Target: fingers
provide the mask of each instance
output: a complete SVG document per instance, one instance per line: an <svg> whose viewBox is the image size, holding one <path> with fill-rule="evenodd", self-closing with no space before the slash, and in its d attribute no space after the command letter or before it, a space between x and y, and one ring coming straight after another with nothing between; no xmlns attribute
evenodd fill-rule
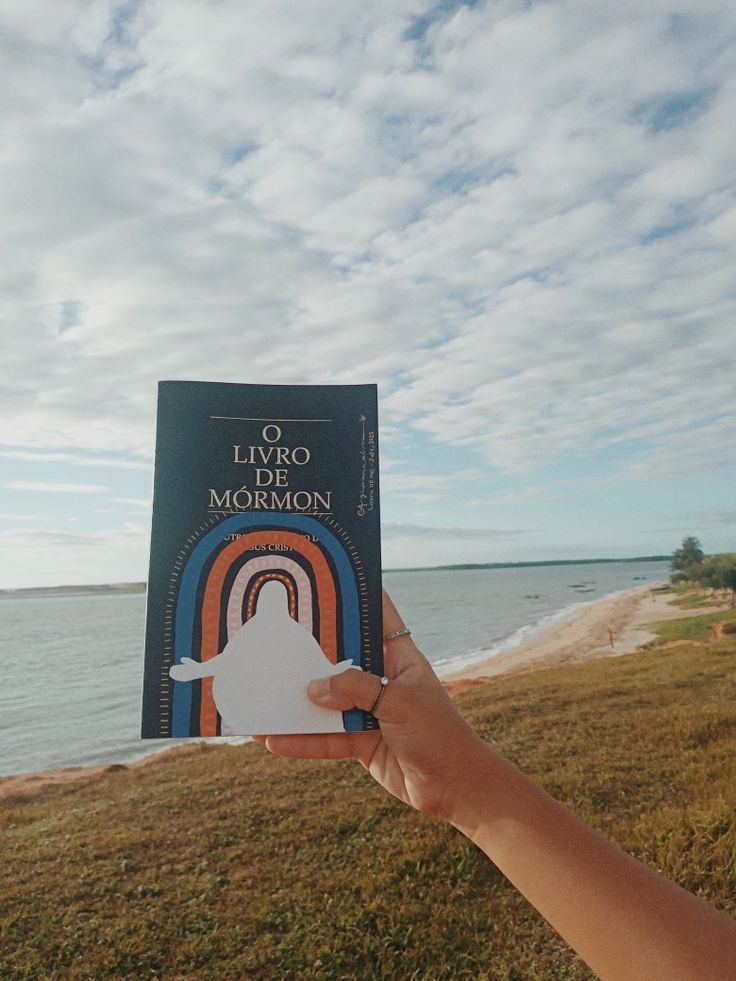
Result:
<svg viewBox="0 0 736 981"><path fill-rule="evenodd" d="M344 759L348 758L369 759L381 738L380 733L376 731L360 732L300 735L274 735L259 737L257 741L265 743L267 749L275 755L295 758L312 759Z"/></svg>
<svg viewBox="0 0 736 981"><path fill-rule="evenodd" d="M316 680L311 682L308 688L309 697L317 704L323 707L343 711L356 707L365 711L371 710L381 689L380 679L374 674L354 669L350 669L341 674ZM385 691L380 701L382 710L389 693ZM381 711L380 718L386 718L385 712Z"/></svg>

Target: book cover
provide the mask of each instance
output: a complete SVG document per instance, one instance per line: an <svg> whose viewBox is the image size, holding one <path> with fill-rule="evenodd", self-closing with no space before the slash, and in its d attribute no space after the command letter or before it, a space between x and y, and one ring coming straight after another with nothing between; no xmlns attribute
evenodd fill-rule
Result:
<svg viewBox="0 0 736 981"><path fill-rule="evenodd" d="M377 728L376 719L361 710L338 712L313 705L305 693L309 681L353 666L382 675L382 647L377 392L375 385L293 386L164 381L159 386L151 555L147 599L142 738L351 731Z"/></svg>

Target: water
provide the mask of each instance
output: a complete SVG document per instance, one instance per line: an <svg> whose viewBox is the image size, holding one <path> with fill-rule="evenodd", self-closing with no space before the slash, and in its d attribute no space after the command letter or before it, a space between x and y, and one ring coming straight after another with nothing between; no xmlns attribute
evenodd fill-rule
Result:
<svg viewBox="0 0 736 981"><path fill-rule="evenodd" d="M0 774L6 775L56 767L127 761L184 740L139 740L144 614L145 600L142 594L59 596L0 600L0 645L4 681L0 689ZM558 620L566 619L579 605L668 577L668 562L650 562L537 567L514 569L406 572L385 574L384 582L407 623L412 627L414 639L441 673L521 644Z"/></svg>
<svg viewBox="0 0 736 981"><path fill-rule="evenodd" d="M431 570L385 574L384 582L400 612L412 629L413 638L441 675L525 643L555 623L569 618L575 610L599 599L669 578L670 561L653 562L597 563L517 568L459 570L453 571Z"/></svg>

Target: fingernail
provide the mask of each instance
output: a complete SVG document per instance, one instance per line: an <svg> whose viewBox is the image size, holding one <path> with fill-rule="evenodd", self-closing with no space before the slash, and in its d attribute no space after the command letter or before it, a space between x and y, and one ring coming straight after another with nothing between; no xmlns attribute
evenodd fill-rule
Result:
<svg viewBox="0 0 736 981"><path fill-rule="evenodd" d="M330 678L322 678L310 682L308 688L309 696L316 701L321 701L329 696L330 688Z"/></svg>

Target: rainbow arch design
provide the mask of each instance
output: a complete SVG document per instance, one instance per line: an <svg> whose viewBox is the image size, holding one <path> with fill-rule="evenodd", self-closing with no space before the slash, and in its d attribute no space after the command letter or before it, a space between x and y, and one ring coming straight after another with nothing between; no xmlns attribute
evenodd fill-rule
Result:
<svg viewBox="0 0 736 981"><path fill-rule="evenodd" d="M258 576L267 575L273 576L275 557L264 556L248 560L239 571L230 591L227 607L227 635L228 641L244 622L243 607L245 599L251 591L251 587ZM296 589L297 606L295 619L309 632L313 632L313 612L312 608L313 596L312 586L308 575L304 568L295 561L281 554L277 563L279 568L289 575Z"/></svg>
<svg viewBox="0 0 736 981"><path fill-rule="evenodd" d="M295 618L312 632L328 659L336 664L340 651L358 667L361 663L361 620L356 571L345 547L331 530L307 515L251 512L228 517L203 537L193 549L182 573L175 605L173 663L179 663L184 656L202 662L219 654L224 642L241 624L244 605L251 607L258 591L269 578L281 578L293 597ZM217 736L220 722L212 695L212 677L193 683L173 682L171 736ZM363 730L363 713L356 709L342 714L346 731ZM277 551L252 556L254 547L286 546L288 555ZM240 536L234 541L225 540L234 533Z"/></svg>

